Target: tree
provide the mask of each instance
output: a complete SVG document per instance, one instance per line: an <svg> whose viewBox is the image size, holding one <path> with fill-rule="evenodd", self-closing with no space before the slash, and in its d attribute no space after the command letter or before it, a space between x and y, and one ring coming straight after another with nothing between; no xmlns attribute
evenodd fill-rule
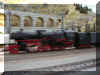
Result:
<svg viewBox="0 0 100 75"><path fill-rule="evenodd" d="M80 13L87 14L89 13L87 12L92 10L90 9L86 6L83 7L81 4L75 4L73 5L77 8L75 9L81 12Z"/></svg>

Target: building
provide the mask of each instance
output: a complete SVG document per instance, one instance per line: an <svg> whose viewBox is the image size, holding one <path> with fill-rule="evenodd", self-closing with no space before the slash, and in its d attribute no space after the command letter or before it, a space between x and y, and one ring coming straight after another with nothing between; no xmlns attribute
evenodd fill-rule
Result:
<svg viewBox="0 0 100 75"><path fill-rule="evenodd" d="M18 4L18 5L9 4L6 4L4 5L5 13L0 15L3 15L4 19L5 31L7 33L15 31L17 31L21 28L22 28L26 31L31 32L38 29L53 29L53 30L57 29L61 29L62 27L62 21L64 25L63 28L66 29L71 29L76 31L80 30L83 31L81 32L86 31L86 24L89 23L90 23L90 27L91 25L93 29L93 27L92 24L93 26L95 22L96 21L92 19L95 18L94 14L90 15L90 13L88 14L82 14L78 11L76 10L74 5L70 4L66 5L60 5L62 4L57 5L55 4L51 5L45 4L34 4L30 5L26 4L28 5L23 4L23 5ZM62 16L64 16L63 18L62 20Z"/></svg>
<svg viewBox="0 0 100 75"><path fill-rule="evenodd" d="M45 29L60 29L61 27L60 26L61 22L60 24L61 20L61 17L57 16L53 16L40 14L29 12L16 11L10 10L5 10L5 15L4 13L5 19L5 32L13 32L17 31L21 28L28 32L31 32L38 29L40 30Z"/></svg>

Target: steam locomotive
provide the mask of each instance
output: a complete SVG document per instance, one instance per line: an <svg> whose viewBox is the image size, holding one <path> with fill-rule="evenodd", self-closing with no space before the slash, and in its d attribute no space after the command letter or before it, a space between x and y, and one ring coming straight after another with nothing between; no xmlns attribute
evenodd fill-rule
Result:
<svg viewBox="0 0 100 75"><path fill-rule="evenodd" d="M10 38L10 39L14 39L16 41L13 43L9 44L9 47L8 45L7 50L11 53L16 54L20 52L18 51L25 51L30 53L31 52L49 51L58 50L63 50L69 47L74 47L78 49L81 48L89 48L93 45L96 46L96 36L96 32L71 32L64 30L59 30L57 31L50 31L52 32L46 31L37 31L29 33L27 32L19 32L11 33ZM98 44L100 44L100 40L99 42L98 40ZM97 33L99 35L100 33ZM99 40L99 38L97 39Z"/></svg>

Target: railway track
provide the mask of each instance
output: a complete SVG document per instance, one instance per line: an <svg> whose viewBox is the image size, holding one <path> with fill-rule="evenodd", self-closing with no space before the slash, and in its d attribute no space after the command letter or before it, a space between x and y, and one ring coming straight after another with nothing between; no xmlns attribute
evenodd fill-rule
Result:
<svg viewBox="0 0 100 75"><path fill-rule="evenodd" d="M72 68L69 68L73 70L70 71L67 69L67 70L65 70L62 68L62 70L61 70L61 66L64 67L67 66L68 69L68 64L67 65L61 65L61 66L59 66L60 67L60 69L59 69L56 67L56 72L54 67L50 67L47 69L45 68L46 69L45 71L38 70L38 71L17 71L17 72L5 72L4 75L33 75L34 73L35 75L66 75L67 74L67 75L81 75L82 74L82 75L85 74L86 75L90 74L86 72L86 69L85 72L84 71L82 72L82 71L78 71L78 69L82 69L82 70L87 68L87 69L90 68L94 66L94 63L95 65L99 65L100 68L100 59L97 59L97 61L96 60L88 60L89 61L79 62L79 63L70 64L71 66L76 64L79 65L80 64L80 68L79 68L79 66L75 68L75 66L73 67L73 69ZM47 71L48 69L53 69L51 71ZM91 75L93 74L94 75L93 71ZM95 75L98 75L96 72ZM91 64L90 64L91 61ZM86 66L86 65L88 65ZM93 65L91 66L91 65ZM96 62L95 61L96 61ZM84 65L85 65L85 66ZM42 70L43 70L43 69ZM58 69L58 70L57 69ZM74 70L75 69L75 70ZM63 71L62 70L63 70ZM95 71L94 71L95 72ZM1 74L0 74L1 75Z"/></svg>
<svg viewBox="0 0 100 75"><path fill-rule="evenodd" d="M55 66L43 68L30 70L31 71L83 71L81 70L87 69L91 67L96 67L96 60L95 59L91 59L91 60L84 61L73 63L66 64ZM95 70L96 72L96 69Z"/></svg>
<svg viewBox="0 0 100 75"><path fill-rule="evenodd" d="M76 73L76 75L77 75L77 73L83 71L87 71L86 69L92 68L96 68L96 65L99 65L100 67L100 59L95 60L97 59L95 59L96 55L96 49L94 48L87 49L89 48L86 49L76 50L73 51L71 48L71 50L55 51L47 52L43 52L31 54L20 54L16 55L8 54L5 55L5 71L18 71L16 72L5 72L5 75L7 74L8 75L34 75L32 74L39 75L67 75L65 74L70 75L74 75ZM71 63L65 62L70 58L74 58L72 57L79 56L81 59L81 54L83 56L85 56L84 61L80 62L75 62L75 61ZM88 55L90 58L93 57L93 59L85 60L85 59ZM52 64L56 62L52 62L50 61L54 61L58 62L54 65L52 65ZM49 62L49 64L51 64L51 66L49 65L48 67L47 63L44 62ZM80 60L80 59L78 60L77 59L79 58L75 57L78 58L74 60L81 61ZM58 65L56 64L59 63ZM85 55L86 53L86 57ZM58 60L59 58L59 62ZM61 65L60 63L61 61ZM44 64L44 68L43 66ZM22 65L22 69L21 67ZM30 66L32 67L29 67Z"/></svg>
<svg viewBox="0 0 100 75"><path fill-rule="evenodd" d="M16 54L17 55L11 54L6 54L4 55L5 61L5 62L10 61L12 61L17 60L15 61L20 60L34 59L32 58L36 59L40 59L43 58L43 59L47 58L51 57L49 58L53 57L65 55L67 55L67 57L69 57L73 55L73 54L77 54L89 52L96 52L96 48L88 48L86 49L68 49L64 50L54 51L42 52L34 53L26 54L28 53Z"/></svg>
<svg viewBox="0 0 100 75"><path fill-rule="evenodd" d="M58 66L57 67L58 69L60 65L63 69L63 65L65 65L69 63L73 63L83 61L87 61L91 59L93 60L96 59L96 53L95 48L92 48L90 49L74 50L75 51L71 50L67 51L66 50L62 51L56 51L48 52L44 52L33 54L27 54L13 55L9 55L9 54L5 56L5 71L13 71L11 70L18 71L30 71L41 69L41 68L44 69L48 67Z"/></svg>

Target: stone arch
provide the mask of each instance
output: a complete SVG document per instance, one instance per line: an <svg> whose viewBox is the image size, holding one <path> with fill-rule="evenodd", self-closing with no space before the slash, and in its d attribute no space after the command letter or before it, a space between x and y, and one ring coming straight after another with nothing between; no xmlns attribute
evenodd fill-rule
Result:
<svg viewBox="0 0 100 75"><path fill-rule="evenodd" d="M44 19L42 17L38 17L36 21L36 27L44 27Z"/></svg>
<svg viewBox="0 0 100 75"><path fill-rule="evenodd" d="M7 20L7 17L4 13L4 20Z"/></svg>
<svg viewBox="0 0 100 75"><path fill-rule="evenodd" d="M0 13L0 26L4 26L4 14Z"/></svg>
<svg viewBox="0 0 100 75"><path fill-rule="evenodd" d="M15 27L19 27L20 25L20 16L13 14L15 15L11 15L10 20L10 24Z"/></svg>
<svg viewBox="0 0 100 75"><path fill-rule="evenodd" d="M49 18L48 21L48 25L46 26L50 27L54 27L54 20L51 18Z"/></svg>
<svg viewBox="0 0 100 75"><path fill-rule="evenodd" d="M4 26L6 26L7 22L7 17L4 13Z"/></svg>
<svg viewBox="0 0 100 75"><path fill-rule="evenodd" d="M56 26L62 25L60 24L62 23L61 19L57 19Z"/></svg>
<svg viewBox="0 0 100 75"><path fill-rule="evenodd" d="M25 16L24 19L24 25L25 27L29 27L32 26L32 17L30 16Z"/></svg>

